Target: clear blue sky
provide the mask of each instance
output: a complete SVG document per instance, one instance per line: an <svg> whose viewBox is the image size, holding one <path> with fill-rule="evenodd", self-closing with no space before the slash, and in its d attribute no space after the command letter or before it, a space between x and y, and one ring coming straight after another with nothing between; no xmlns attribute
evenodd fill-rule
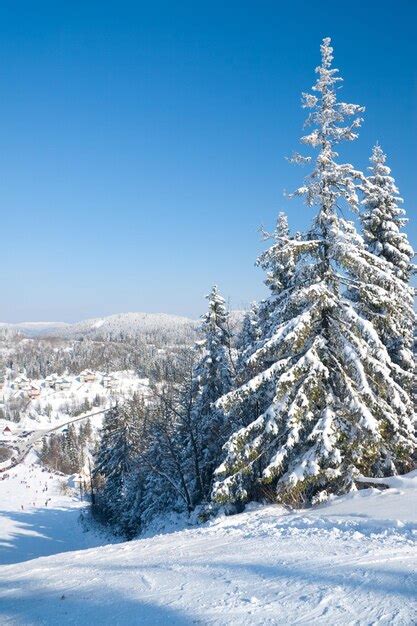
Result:
<svg viewBox="0 0 417 626"><path fill-rule="evenodd" d="M73 320L125 311L159 311L196 316L205 309L204 295L215 281L236 308L264 294L262 272L253 266L261 247L258 226L272 227L278 210L285 208L295 229L308 224L310 211L283 198L283 192L298 185L304 173L284 160L298 145L305 113L299 108L300 94L312 85L322 36L332 36L336 63L344 79L343 99L367 106L361 138L343 154L363 169L374 141L378 139L387 153L411 220L409 231L413 244L417 246L417 37L417 4L414 0L333 2L324 0L172 2L111 1L33 2L3 0L0 5L0 99L1 298L0 321Z"/></svg>

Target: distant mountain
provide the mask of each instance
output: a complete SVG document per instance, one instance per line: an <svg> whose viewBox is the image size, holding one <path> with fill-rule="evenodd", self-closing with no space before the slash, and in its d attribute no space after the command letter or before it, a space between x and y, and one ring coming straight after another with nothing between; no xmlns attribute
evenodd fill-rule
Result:
<svg viewBox="0 0 417 626"><path fill-rule="evenodd" d="M64 322L23 322L19 323L0 323L0 329L7 329L28 336L40 336L44 335L47 336L62 332L63 330L71 325Z"/></svg>
<svg viewBox="0 0 417 626"><path fill-rule="evenodd" d="M15 324L0 324L0 328L6 328L30 337L58 337L66 339L79 339L83 338L100 339L115 339L131 337L145 337L148 343L152 341L152 336L157 336L159 340L163 337L166 341L173 341L194 340L200 321L181 316L159 313L129 312L98 318L93 318L72 324L61 322L26 322ZM231 311L231 330L236 330L240 325L245 311Z"/></svg>
<svg viewBox="0 0 417 626"><path fill-rule="evenodd" d="M57 334L61 337L74 338L88 337L93 339L104 338L118 338L122 336L129 337L151 336L154 334L163 334L169 336L194 334L199 322L185 317L160 313L131 313L117 314L106 317L89 319L70 325L58 330Z"/></svg>
<svg viewBox="0 0 417 626"><path fill-rule="evenodd" d="M2 328L22 334L29 337L58 337L68 339L72 338L76 339L87 338L95 339L106 338L135 337L146 336L148 340L154 335L163 336L167 339L194 335L199 322L185 317L160 313L139 313L131 313L117 314L100 318L94 318L71 324L60 322L25 322L13 324L0 323L0 329Z"/></svg>

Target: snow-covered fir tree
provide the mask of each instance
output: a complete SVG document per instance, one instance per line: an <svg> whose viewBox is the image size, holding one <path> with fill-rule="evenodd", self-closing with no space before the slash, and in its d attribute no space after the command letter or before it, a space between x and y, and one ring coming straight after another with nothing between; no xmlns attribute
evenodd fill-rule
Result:
<svg viewBox="0 0 417 626"><path fill-rule="evenodd" d="M197 468L201 453L193 445L186 451L188 442L195 441L196 437L191 419L194 354L186 352L177 358L170 358L166 364L164 380L153 387L153 405L148 409L147 426L143 434L144 448L137 463L144 471L139 475L141 496L135 505L143 527L156 517L168 510L180 512L184 511L191 512L193 508L193 489L196 482L195 475L190 470L191 458L197 459Z"/></svg>
<svg viewBox="0 0 417 626"><path fill-rule="evenodd" d="M216 404L227 414L232 413L249 398L259 395L261 412L246 426L234 433L225 446L225 459L216 472L217 480L212 497L218 502L234 502L266 497L293 504L324 499L330 493L341 493L352 488L355 475L360 472L372 477L409 470L412 453L416 445L410 413L410 397L392 376L393 365L387 350L370 321L361 316L351 298L351 288L380 281L387 272L387 261L368 252L353 224L342 217L341 210L358 209L357 185L364 177L348 163L339 163L336 147L340 142L356 140L363 107L338 101L337 94L341 79L332 64L333 56L329 38L325 38L321 47L322 60L312 94L303 94L303 105L311 110L306 123L313 129L302 138L303 143L318 151L313 171L295 194L305 198L307 206L316 208L317 213L312 226L305 236L282 237L279 245L274 244L263 256L263 265L277 268L285 259L283 279L278 286L267 276L272 295L267 333L248 360L256 374L243 385L221 398ZM308 163L311 159L296 155L295 161Z"/></svg>
<svg viewBox="0 0 417 626"><path fill-rule="evenodd" d="M271 234L263 230L263 240L272 240L271 246L257 259L256 264L266 272L265 283L271 291L270 297L258 303L254 303L245 317L240 337L236 347L238 352L237 367L235 386L244 389L244 384L250 382L250 386L239 397L239 401L233 403L227 412L231 424L238 427L246 426L259 416L272 401L274 396L274 387L273 380L265 376L261 376L257 381L256 387L252 384L256 376L267 370L271 363L270 356L259 358L252 356L274 334L276 326L280 319L280 306L294 270L295 264L294 254L287 254L287 244L291 237L289 232L288 219L285 213L281 212L278 217L275 229Z"/></svg>
<svg viewBox="0 0 417 626"><path fill-rule="evenodd" d="M123 531L123 521L129 494L130 477L134 468L140 441L140 433L137 416L134 411L130 411L130 406L127 404L123 406L119 405L109 410L104 417L99 447L95 459L94 476L102 479L103 485L96 495L96 510L104 520Z"/></svg>
<svg viewBox="0 0 417 626"><path fill-rule="evenodd" d="M195 441L189 440L186 447L190 456L193 460L190 464L194 485L194 491L193 502L198 503L209 500L212 484L213 472L220 460L222 446L233 431L229 421L224 419L224 414L215 407L215 402L222 396L230 391L232 387L235 370L233 349L231 344L232 340L229 325L229 316L224 299L219 292L217 286L213 286L212 290L206 297L208 301L208 310L202 319L201 329L203 338L196 346L200 354L200 358L193 372L194 384L192 392L192 408L190 413L191 423L190 433L195 432Z"/></svg>
<svg viewBox="0 0 417 626"><path fill-rule="evenodd" d="M409 284L413 269L412 261L414 252L403 229L407 222L404 209L400 206L403 202L390 169L386 164L386 156L378 143L372 150L370 173L362 185L364 211L361 216L364 238L367 249L381 259L387 261L387 270L398 280L378 280L376 284L369 284L357 295L364 314L372 321L389 352L392 359L400 368L396 376L406 387L411 388L413 380L414 359L413 354L413 333L415 321L413 306L413 290Z"/></svg>
<svg viewBox="0 0 417 626"><path fill-rule="evenodd" d="M83 459L83 448L80 444L79 437L77 434L74 424L69 424L64 438L64 448L69 468L74 472L81 470Z"/></svg>
<svg viewBox="0 0 417 626"><path fill-rule="evenodd" d="M245 353L249 349L261 338L261 332L259 316L259 306L257 302L252 302L249 309L244 316L241 329L236 341L236 347L239 357ZM237 369L239 370L239 365L237 365Z"/></svg>
<svg viewBox="0 0 417 626"><path fill-rule="evenodd" d="M255 264L264 270L266 274L265 284L271 290L271 296L261 302L258 306L258 315L259 339L263 336L269 335L275 322L275 317L274 313L278 308L282 298L289 286L295 269L296 259L294 253L289 253L287 244L289 240L300 240L300 234L296 232L295 236L291 236L288 221L287 215L281 211L278 216L275 228L271 234L263 229L263 237L264 241L272 240L272 244L259 256ZM255 348L257 344L253 344Z"/></svg>
<svg viewBox="0 0 417 626"><path fill-rule="evenodd" d="M405 211L402 207L403 200L399 195L399 191L391 174L391 170L386 163L386 157L380 145L376 144L373 149L370 159L370 174L367 178L362 188L364 195L363 203L365 210L362 216L364 239L369 250L379 257L386 259L391 265L392 271L403 281L408 283L413 271L412 260L414 256L414 252L408 240L407 234L403 230L408 221L405 215Z"/></svg>
<svg viewBox="0 0 417 626"><path fill-rule="evenodd" d="M263 232L264 240L273 240L274 242L259 258L256 264L264 269L267 275L265 282L273 294L279 294L288 286L295 266L293 257L288 258L286 255L281 255L281 250L290 236L290 232L288 222L288 217L284 212L280 212L278 216L276 226L273 233Z"/></svg>

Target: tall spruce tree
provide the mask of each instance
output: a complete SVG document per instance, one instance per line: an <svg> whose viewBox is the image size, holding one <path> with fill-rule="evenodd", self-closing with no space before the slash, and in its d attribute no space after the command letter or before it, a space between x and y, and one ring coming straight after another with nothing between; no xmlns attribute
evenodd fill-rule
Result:
<svg viewBox="0 0 417 626"><path fill-rule="evenodd" d="M399 191L391 174L391 170L386 164L386 157L380 145L376 144L373 149L370 159L370 174L367 178L362 188L364 195L363 203L365 210L362 216L364 239L368 249L376 255L385 259L391 264L391 268L398 278L407 283L409 282L413 269L412 260L414 256L414 252L406 234L403 230L408 221L405 215L405 211L401 206L403 200L399 195Z"/></svg>
<svg viewBox="0 0 417 626"><path fill-rule="evenodd" d="M247 426L262 413L273 400L275 387L273 379L263 375L272 363L270 354L260 357L258 349L273 337L277 326L280 322L280 314L282 302L294 271L295 259L293 254L288 254L287 244L291 237L288 224L288 219L285 213L280 212L277 219L276 227L272 233L263 231L263 240L272 240L271 246L257 259L256 264L264 270L266 274L265 284L270 288L271 296L257 304L252 305L251 309L245 317L242 332L243 336L237 344L238 356L235 386L242 389L239 399L227 413L231 419L231 423L241 427ZM244 391L244 384L250 382L250 386Z"/></svg>
<svg viewBox="0 0 417 626"><path fill-rule="evenodd" d="M358 294L358 299L366 316L373 322L393 361L400 369L395 373L397 378L406 388L411 389L413 381L414 360L413 355L413 333L415 321L413 306L413 290L409 284L413 269L412 261L414 252L403 229L407 222L404 209L400 206L403 202L390 169L386 164L386 156L378 143L373 149L370 159L370 174L365 180L362 186L364 211L361 217L364 238L367 249L381 259L387 261L387 268L397 280L378 280L377 284L370 284Z"/></svg>
<svg viewBox="0 0 417 626"><path fill-rule="evenodd" d="M63 439L63 447L65 454L68 470L68 472L79 472L82 468L82 447L78 436L74 424L69 424L65 435Z"/></svg>
<svg viewBox="0 0 417 626"><path fill-rule="evenodd" d="M213 286L212 290L206 297L208 301L208 312L203 316L201 328L204 339L197 346L201 356L194 370L194 388L192 392L191 431L195 433L195 442L189 440L187 447L190 455L194 460L196 453L200 458L198 464L191 462L192 471L196 474L194 479L195 487L194 502L198 503L209 499L212 484L213 472L220 461L222 446L233 431L229 421L224 419L224 413L215 407L215 403L219 398L229 392L232 388L234 375L234 366L229 325L229 318L224 299L219 292L217 286Z"/></svg>
<svg viewBox="0 0 417 626"><path fill-rule="evenodd" d="M229 414L248 398L263 391L262 412L247 426L234 433L225 446L225 460L216 471L217 479L212 496L218 502L245 501L251 498L267 497L292 504L321 500L329 493L342 493L352 488L355 475L360 472L375 476L408 470L415 442L410 414L409 396L392 377L393 364L373 325L359 314L350 296L350 287L381 280L387 269L387 262L368 252L352 223L343 218L341 210L358 207L357 184L364 178L349 163L338 163L337 143L356 139L361 120L362 106L337 101L337 87L341 80L332 64L333 56L329 38L325 38L321 47L322 61L316 72L318 76L312 94L303 94L303 106L311 110L306 123L314 128L301 141L318 151L313 171L295 194L305 197L307 206L316 208L317 214L311 228L304 237L282 238L281 245L270 248L264 255L267 264L274 266L274 254L286 260L286 286L282 285L278 297L271 288L276 306L271 307L269 331L248 361L258 373L248 382L219 400L217 406ZM308 162L312 159L296 155L295 162Z"/></svg>
<svg viewBox="0 0 417 626"><path fill-rule="evenodd" d="M94 475L99 476L104 480L102 489L97 493L97 508L104 519L116 527L120 525L120 530L124 531L122 525L129 494L129 481L135 465L135 461L140 441L140 432L137 421L137 416L129 405L122 406L118 405L107 412L104 419L99 447L95 458Z"/></svg>

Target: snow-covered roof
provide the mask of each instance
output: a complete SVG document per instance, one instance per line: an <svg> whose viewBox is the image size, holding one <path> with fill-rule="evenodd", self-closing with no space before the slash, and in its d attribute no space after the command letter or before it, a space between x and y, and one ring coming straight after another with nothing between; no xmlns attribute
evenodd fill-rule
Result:
<svg viewBox="0 0 417 626"><path fill-rule="evenodd" d="M29 382L29 379L23 374L16 376L14 383L15 382Z"/></svg>

